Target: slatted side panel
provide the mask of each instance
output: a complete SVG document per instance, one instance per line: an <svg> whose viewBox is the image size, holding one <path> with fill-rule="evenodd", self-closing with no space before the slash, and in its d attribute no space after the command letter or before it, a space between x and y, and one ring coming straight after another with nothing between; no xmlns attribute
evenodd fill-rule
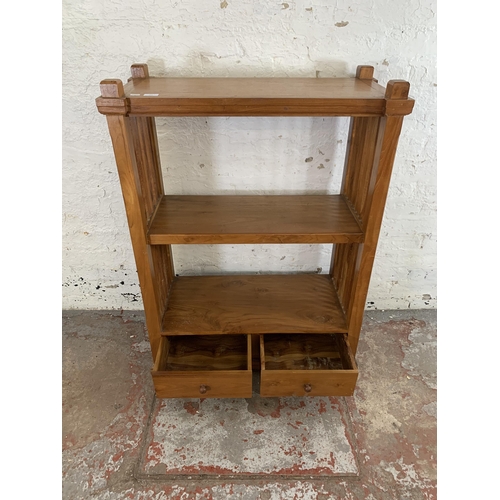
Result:
<svg viewBox="0 0 500 500"><path fill-rule="evenodd" d="M134 140L134 147L138 172L144 204L146 221L149 224L164 194L163 182L158 147L155 121L154 117L130 117L131 128ZM174 275L171 245L160 245L158 246L148 246L152 261L156 291L158 314L162 317L166 308L170 288Z"/></svg>
<svg viewBox="0 0 500 500"><path fill-rule="evenodd" d="M346 160L344 168L341 192L348 201L361 221L362 227L365 232L370 206L370 185L380 122L380 117L355 117L351 119ZM332 257L330 273L332 277L345 313L348 319L352 304L352 295L353 280L355 275L358 256L363 248L363 244L342 244L336 246Z"/></svg>
<svg viewBox="0 0 500 500"><path fill-rule="evenodd" d="M363 224L363 229L366 229L366 219L368 215L369 207L369 192L370 182L374 160L376 143L380 120L378 117L372 118L361 117L363 118L351 118L350 140L348 146L348 156L344 172L343 187L342 192L351 202L360 217Z"/></svg>
<svg viewBox="0 0 500 500"><path fill-rule="evenodd" d="M146 214L146 219L149 225L151 218L155 211L160 200L164 193L157 142L156 129L154 118L148 117L129 117L134 140L134 146L136 159Z"/></svg>
<svg viewBox="0 0 500 500"><path fill-rule="evenodd" d="M368 192L366 208L369 212L366 224L365 240L362 246L362 250L358 255L348 312L349 332L349 338L352 339L351 346L355 352L362 324L367 295L385 206L397 145L403 122L403 116L388 116L381 118L380 129L377 139L375 158Z"/></svg>
<svg viewBox="0 0 500 500"><path fill-rule="evenodd" d="M332 257L330 273L333 279L334 285L337 291L342 306L347 319L349 309L351 302L353 279L355 274L357 258L358 254L362 248L362 244L343 244L335 246L335 251Z"/></svg>
<svg viewBox="0 0 500 500"><path fill-rule="evenodd" d="M342 193L350 199L361 219L364 232L364 244L337 245L332 259L331 274L334 284L339 291L339 295L348 323L348 332L353 352L356 351L373 264L395 155L403 118L399 116L388 116L376 119L377 123L371 118L352 118L350 141L343 180Z"/></svg>
<svg viewBox="0 0 500 500"><path fill-rule="evenodd" d="M156 245L150 247L155 275L155 281L157 284L157 292L159 313L162 317L166 308L169 292L174 276L172 254L170 245Z"/></svg>

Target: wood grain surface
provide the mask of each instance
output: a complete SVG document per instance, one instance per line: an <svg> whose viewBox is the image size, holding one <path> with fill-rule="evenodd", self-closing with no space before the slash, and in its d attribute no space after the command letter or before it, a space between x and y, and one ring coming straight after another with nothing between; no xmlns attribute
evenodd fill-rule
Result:
<svg viewBox="0 0 500 500"><path fill-rule="evenodd" d="M185 371L163 372L153 372L152 375L157 398L250 398L252 397L252 371L235 370L233 371L221 370L219 371Z"/></svg>
<svg viewBox="0 0 500 500"><path fill-rule="evenodd" d="M234 335L212 336L207 335L199 336L193 335L191 336L181 336L169 337L169 349L168 354L163 365L159 367L159 370L171 371L192 371L233 370L248 370L248 340L246 335Z"/></svg>
<svg viewBox="0 0 500 500"><path fill-rule="evenodd" d="M146 321L151 347L153 359L155 359L160 340L161 321L165 305L160 297L166 297L165 293L160 293L158 280L155 279L156 272L150 245L147 244L147 225L145 201L142 195L141 184L135 152L133 134L130 123L130 117L108 115L107 119L109 131L113 146L127 217L130 235L143 299Z"/></svg>
<svg viewBox="0 0 500 500"><path fill-rule="evenodd" d="M145 213L146 221L148 225L164 195L164 189L157 138L155 119L148 117L135 117L128 119L132 136L139 182L137 188L140 192ZM156 298L160 317L163 317L170 287L174 274L171 245L153 246L148 245L147 248L151 262L151 271L154 277L153 283L156 290ZM139 65L131 69L142 74L148 69ZM147 296L143 296L145 302L149 300Z"/></svg>
<svg viewBox="0 0 500 500"><path fill-rule="evenodd" d="M352 352L356 353L373 266L396 152L404 116L396 116L392 107L383 118L351 118L346 159L341 191L359 216L365 234L364 243L350 243L346 245L336 245L331 264L330 272L348 321L350 341ZM411 113L414 101L408 98L410 85L407 81L393 80L388 83L385 95L388 105L392 103L407 103Z"/></svg>
<svg viewBox="0 0 500 500"><path fill-rule="evenodd" d="M200 244L239 243L243 244L256 243L342 243L363 241L363 234L357 221L352 212L341 195L305 195L301 196L283 195L273 196L226 195L222 196L163 196L149 229L149 239L151 244Z"/></svg>
<svg viewBox="0 0 500 500"><path fill-rule="evenodd" d="M365 208L366 213L364 226L366 230L364 243L359 245L359 248L354 266L355 270L352 277L350 287L351 295L346 313L349 321L349 337L353 352L356 352L360 334L373 265L375 257L391 176L395 155L404 117L396 116L389 116L381 119L377 140L377 144L374 163L371 172L370 184L368 190Z"/></svg>
<svg viewBox="0 0 500 500"><path fill-rule="evenodd" d="M252 398L252 367L251 340L250 336L236 335L235 336L201 337L194 336L170 338L162 337L152 374L156 395L160 398L205 398L209 397L232 398Z"/></svg>
<svg viewBox="0 0 500 500"><path fill-rule="evenodd" d="M151 78L146 64L135 64L127 84L112 79L101 81L101 96L95 100L99 111L107 115L142 293L149 337L155 363L152 373L157 397L252 397L252 357L255 368L261 367L261 396L352 396L358 375L355 356L393 164L404 115L411 113L415 102L409 96L410 83L392 79L385 89L374 80L372 66L359 66L354 78ZM154 116L352 116L341 195L273 196L164 196ZM330 274L254 275L175 277L171 248L170 244L260 243L336 243Z"/></svg>
<svg viewBox="0 0 500 500"><path fill-rule="evenodd" d="M352 370L262 370L260 384L260 397L282 397L291 396L295 397L314 396L352 396L355 388L358 375L358 371ZM305 390L307 386L311 387L309 391Z"/></svg>
<svg viewBox="0 0 500 500"><path fill-rule="evenodd" d="M131 115L160 116L327 116L380 116L384 114L386 104L383 87L374 85L370 81L353 78L144 78L129 80L124 89Z"/></svg>
<svg viewBox="0 0 500 500"><path fill-rule="evenodd" d="M230 334L238 333L250 334L271 333L334 333L347 331L345 318L329 275L305 274L295 275L251 275L178 277L174 279L163 323L162 335Z"/></svg>
<svg viewBox="0 0 500 500"><path fill-rule="evenodd" d="M385 99L385 87L373 88L357 78L232 78L229 77L215 78L150 77L143 79L133 79L124 86L125 96L129 98L142 97L145 101L149 97L153 102L156 98L165 99L223 98L244 99L270 99L285 98L302 100L307 98L316 99Z"/></svg>
<svg viewBox="0 0 500 500"><path fill-rule="evenodd" d="M271 334L269 335L264 335L265 359L265 369L270 370L322 370L343 369L342 359L339 351L337 335L295 334Z"/></svg>
<svg viewBox="0 0 500 500"><path fill-rule="evenodd" d="M264 397L299 396L351 396L354 392L358 374L358 370L348 344L346 335L288 335L284 336L272 335L262 335L260 339L262 364L261 368L260 395Z"/></svg>

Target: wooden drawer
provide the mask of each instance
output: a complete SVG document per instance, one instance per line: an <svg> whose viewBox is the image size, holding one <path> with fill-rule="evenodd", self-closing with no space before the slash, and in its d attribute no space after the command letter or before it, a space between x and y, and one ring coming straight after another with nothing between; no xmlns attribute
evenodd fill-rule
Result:
<svg viewBox="0 0 500 500"><path fill-rule="evenodd" d="M351 396L354 391L358 375L358 370L347 339L347 334L270 334L260 336L261 366L261 372L260 395L264 397L293 396Z"/></svg>
<svg viewBox="0 0 500 500"><path fill-rule="evenodd" d="M207 398L211 397L222 398L252 398L252 369L251 336L247 335L189 335L181 336L162 337L152 374L157 398Z"/></svg>

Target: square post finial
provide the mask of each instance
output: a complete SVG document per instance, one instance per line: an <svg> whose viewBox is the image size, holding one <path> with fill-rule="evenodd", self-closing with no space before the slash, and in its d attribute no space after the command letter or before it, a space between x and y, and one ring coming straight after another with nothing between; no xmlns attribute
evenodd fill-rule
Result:
<svg viewBox="0 0 500 500"><path fill-rule="evenodd" d="M149 78L149 74L148 65L146 64L133 64L131 67L131 74L132 78Z"/></svg>

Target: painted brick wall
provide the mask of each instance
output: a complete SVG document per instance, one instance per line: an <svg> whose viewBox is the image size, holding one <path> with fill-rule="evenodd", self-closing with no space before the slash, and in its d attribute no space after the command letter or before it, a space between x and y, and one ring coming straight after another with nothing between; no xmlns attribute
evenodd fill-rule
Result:
<svg viewBox="0 0 500 500"><path fill-rule="evenodd" d="M131 63L147 62L153 76L221 76L332 77L353 76L357 64L371 64L381 85L394 78L408 79L416 104L413 114L405 119L396 160L368 300L367 308L436 308L436 6L432 0L410 0L406 2L379 0L301 0L284 2L269 0L188 0L178 1L128 0L104 2L95 0L65 0L63 26L63 308L112 308L135 309L143 307L114 159L105 118L97 112L94 100L99 94L99 81L105 78L127 79ZM348 124L346 118L163 118L157 120L166 193L195 194L335 193L339 191ZM327 245L248 245L240 246L174 246L174 255L177 274L240 272L328 272L331 246Z"/></svg>

